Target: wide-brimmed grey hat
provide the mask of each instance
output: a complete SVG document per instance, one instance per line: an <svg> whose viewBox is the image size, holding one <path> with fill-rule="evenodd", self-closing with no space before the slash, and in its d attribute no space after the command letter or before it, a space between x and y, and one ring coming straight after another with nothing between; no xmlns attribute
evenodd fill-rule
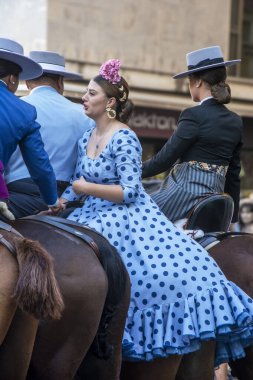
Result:
<svg viewBox="0 0 253 380"><path fill-rule="evenodd" d="M191 74L196 72L213 68L221 66L228 66L233 65L241 61L241 59L237 59L228 61L224 61L223 55L220 46L212 46L210 47L204 48L190 52L190 53L186 54L186 59L188 70L177 74L173 76L174 79L181 78L185 77Z"/></svg>
<svg viewBox="0 0 253 380"><path fill-rule="evenodd" d="M42 73L42 69L40 65L24 55L23 51L23 47L18 43L12 40L4 38L0 38L0 59L3 59L19 65L22 70L18 77L23 80L30 79L40 76Z"/></svg>
<svg viewBox="0 0 253 380"><path fill-rule="evenodd" d="M48 73L62 76L70 80L83 80L83 78L81 74L76 73L68 71L65 68L65 60L63 56L57 53L50 51L31 51L29 54L30 58L34 60L35 62L39 63L42 68L44 73Z"/></svg>

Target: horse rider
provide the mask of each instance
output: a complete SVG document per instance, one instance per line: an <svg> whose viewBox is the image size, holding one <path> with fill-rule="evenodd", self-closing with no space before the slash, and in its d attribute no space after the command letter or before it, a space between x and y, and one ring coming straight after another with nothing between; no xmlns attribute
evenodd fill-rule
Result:
<svg viewBox="0 0 253 380"><path fill-rule="evenodd" d="M0 147L0 159L5 168L9 160L18 145L28 169L31 177L39 188L45 203L53 213L58 211L64 207L58 199L56 179L47 154L44 148L40 133L40 126L36 121L36 109L13 94L17 89L20 79L31 79L42 74L42 69L38 63L23 55L23 47L15 41L4 38L0 38L0 128L1 132Z"/></svg>
<svg viewBox="0 0 253 380"><path fill-rule="evenodd" d="M79 81L83 80L82 75L65 70L65 61L63 56L55 52L43 51L31 51L29 56L43 68L43 74L26 81L27 87L30 91L29 95L21 98L26 102L36 107L37 113L37 121L41 126L41 135L52 166L56 175L58 191L59 196L65 189L69 185L69 181L75 167L75 158L77 154L77 142L84 132L87 129L95 123L85 115L82 105L70 101L63 96L64 86L64 79ZM5 177L10 194L9 201L9 207L16 217L22 217L28 215L35 214L39 211L47 210L47 206L40 194L39 188L30 176L21 154L20 149L17 149L12 156L6 169Z"/></svg>
<svg viewBox="0 0 253 380"><path fill-rule="evenodd" d="M234 204L233 224L238 220L238 215L240 192L240 153L242 145L242 132L243 126L241 117L227 108L225 104L229 103L231 99L230 86L226 83L227 71L225 67L239 63L240 59L225 61L220 46L211 46L191 52L186 55L188 70L175 75L174 79L188 77L189 87L192 100L199 103L198 105L184 110L180 116L177 129L161 150L153 157L143 163L143 178L153 176L168 170L171 171L158 191L151 196L168 218L174 222L178 219L185 218L194 205L209 194L226 192L233 198Z"/></svg>

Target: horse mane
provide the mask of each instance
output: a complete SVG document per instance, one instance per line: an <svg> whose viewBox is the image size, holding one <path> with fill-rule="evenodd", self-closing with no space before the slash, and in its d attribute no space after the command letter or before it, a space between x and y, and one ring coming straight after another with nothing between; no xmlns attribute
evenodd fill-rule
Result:
<svg viewBox="0 0 253 380"><path fill-rule="evenodd" d="M33 315L36 319L60 319L64 306L63 300L54 274L53 260L46 250L41 246L39 242L24 238L8 236L14 246L16 251L18 264L19 264L19 277L16 286L14 290L13 297L21 309L26 312Z"/></svg>

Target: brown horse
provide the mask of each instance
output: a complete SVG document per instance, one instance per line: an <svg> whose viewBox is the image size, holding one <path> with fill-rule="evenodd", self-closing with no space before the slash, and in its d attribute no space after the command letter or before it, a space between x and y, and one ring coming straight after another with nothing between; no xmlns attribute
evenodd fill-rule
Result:
<svg viewBox="0 0 253 380"><path fill-rule="evenodd" d="M213 380L214 376L214 370L213 365L214 361L215 341L204 343L199 351L183 356L173 355L165 359L157 359L152 362L123 362L122 369L121 380L152 380L156 379L163 380ZM209 253L216 261L228 279L232 281L243 289L249 296L253 298L253 235L232 236L228 234L221 242L210 249ZM246 348L246 358L230 363L234 376L237 376L239 380L253 380L253 346Z"/></svg>
<svg viewBox="0 0 253 380"><path fill-rule="evenodd" d="M18 379L20 380L25 379L27 372L31 356L38 323L38 319L60 319L63 308L63 301L54 275L52 259L39 243L21 237L11 232L1 229L0 232L0 373L1 378L10 380Z"/></svg>
<svg viewBox="0 0 253 380"><path fill-rule="evenodd" d="M27 238L40 242L49 254L53 257L55 274L64 300L65 307L61 319L54 321L41 321L39 324L27 379L38 380L68 380L73 379L90 347L89 357L93 365L86 368L85 361L77 376L79 379L83 372L88 373L86 379L94 379L119 380L121 361L121 343L129 301L130 288L128 275L122 262L117 252L102 235L90 230L85 230L98 247L100 252L100 259L95 253L93 248L78 237L78 233L74 235L57 227L34 220L23 219L13 222L14 228ZM24 338L21 330L19 335L15 334L16 341L12 343L11 351L20 349L18 341ZM20 326L24 323L18 314L16 317ZM75 225L75 231L83 231L83 227ZM9 364L14 362L10 355ZM16 378L6 376L7 380Z"/></svg>

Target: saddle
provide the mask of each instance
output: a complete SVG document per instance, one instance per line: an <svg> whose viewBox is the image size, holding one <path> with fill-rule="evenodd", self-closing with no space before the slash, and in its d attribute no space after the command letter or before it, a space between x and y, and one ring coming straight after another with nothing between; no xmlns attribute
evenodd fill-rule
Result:
<svg viewBox="0 0 253 380"><path fill-rule="evenodd" d="M58 228L59 229L73 235L82 240L91 247L100 262L101 260L100 251L97 244L94 239L89 236L88 233L91 229L77 222L73 221L67 220L61 217L42 215L31 215L26 217L20 218L24 221L31 221L44 223ZM98 234L104 238L104 236L96 232Z"/></svg>
<svg viewBox="0 0 253 380"><path fill-rule="evenodd" d="M196 240L207 250L218 243L227 236L231 236L237 234L228 231L233 215L234 207L233 199L226 193L218 193L209 195L202 199L193 207L188 216L188 218L183 219L175 223L179 228L183 229L184 232L191 237Z"/></svg>
<svg viewBox="0 0 253 380"><path fill-rule="evenodd" d="M188 215L188 219L184 228L189 229L200 229L207 233L219 231L225 232L228 231L232 218L234 209L234 205L233 200L228 194L224 193L218 193L209 195L199 201L193 208Z"/></svg>

